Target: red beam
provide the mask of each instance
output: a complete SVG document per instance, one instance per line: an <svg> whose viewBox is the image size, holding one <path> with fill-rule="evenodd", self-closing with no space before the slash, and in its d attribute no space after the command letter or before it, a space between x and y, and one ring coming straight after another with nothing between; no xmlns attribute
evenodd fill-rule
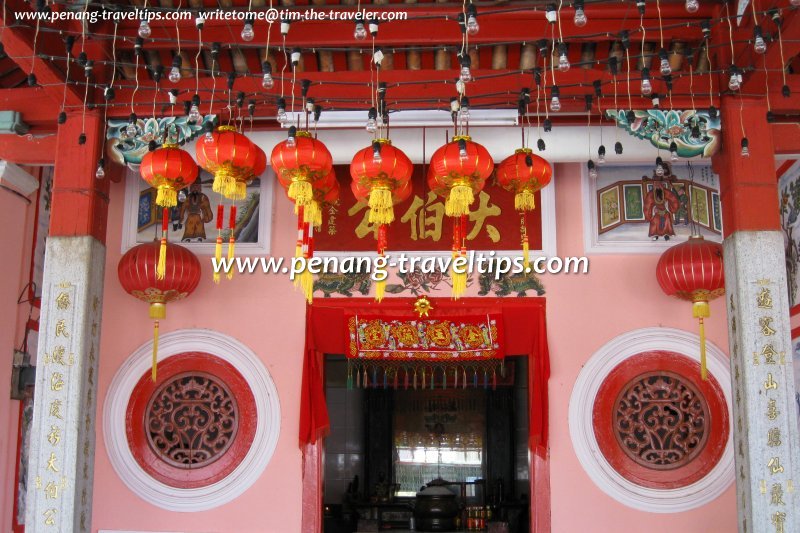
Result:
<svg viewBox="0 0 800 533"><path fill-rule="evenodd" d="M25 72L29 73L33 70L39 84L46 86L44 93L54 102L60 105L63 97L63 87L58 86L64 83L64 74L56 69L51 62L37 57L34 62L33 56L39 54L64 55L63 45L58 45L60 49L55 49L60 39L55 33L40 34L36 47L33 46L34 27L19 27L13 15L7 20L1 20L4 25L8 24L3 33L3 44L7 55ZM13 0L9 0L6 6L5 13L17 13L30 10L26 4ZM67 103L75 105L82 103L83 99L73 86L67 88ZM0 9L0 19L3 19L4 11Z"/></svg>
<svg viewBox="0 0 800 533"><path fill-rule="evenodd" d="M22 113L22 121L39 131L55 131L55 127L59 108L53 105L41 105L42 98L48 98L48 91L41 87L30 88L25 87L13 89L0 89L0 110L10 110Z"/></svg>
<svg viewBox="0 0 800 533"><path fill-rule="evenodd" d="M800 122L790 123L771 124L773 142L776 155L796 155L800 154Z"/></svg>
<svg viewBox="0 0 800 533"><path fill-rule="evenodd" d="M55 160L56 135L52 134L40 137L36 136L19 136L12 134L4 134L0 136L0 159L18 164L27 165L52 165Z"/></svg>

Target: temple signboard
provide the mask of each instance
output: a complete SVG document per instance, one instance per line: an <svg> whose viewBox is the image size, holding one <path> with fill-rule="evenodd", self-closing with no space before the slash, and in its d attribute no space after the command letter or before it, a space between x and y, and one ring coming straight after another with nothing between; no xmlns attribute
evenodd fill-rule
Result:
<svg viewBox="0 0 800 533"><path fill-rule="evenodd" d="M428 187L423 172L428 169L416 164L411 180L414 186L410 199L394 207L395 220L389 227L389 251L451 251L453 221L445 215L444 199L436 196ZM368 223L368 205L356 200L350 188L349 166L335 166L340 188L339 203L323 208L323 227L315 236L315 252L367 252L376 250L376 239L377 225ZM520 215L514 208L514 195L503 190L490 180L476 197L469 214L467 239L469 248L477 250L520 250ZM542 215L540 193L536 193L536 210L526 216L531 250L542 249Z"/></svg>

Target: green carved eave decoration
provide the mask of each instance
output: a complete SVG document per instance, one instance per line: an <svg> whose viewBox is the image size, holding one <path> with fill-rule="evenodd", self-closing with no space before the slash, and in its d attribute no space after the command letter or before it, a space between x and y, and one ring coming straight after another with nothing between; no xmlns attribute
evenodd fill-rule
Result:
<svg viewBox="0 0 800 533"><path fill-rule="evenodd" d="M606 110L606 116L616 122L618 127L623 129L636 138L647 140L657 148L668 151L672 142L676 143L679 156L684 158L701 157L710 157L716 153L721 144L721 122L719 116L711 117L707 111L687 110L683 111L671 110L650 109L633 111L635 119L630 123L626 111Z"/></svg>
<svg viewBox="0 0 800 533"><path fill-rule="evenodd" d="M107 136L107 155L118 163L127 165L134 168L141 163L143 157L149 150L149 143L154 140L159 147L166 138L170 142L179 143L188 142L194 139L204 132L205 122L216 123L216 115L206 115L202 122L189 122L186 116L155 118L141 118L136 121L137 133L133 136L129 136L126 131L130 121L117 119L108 121Z"/></svg>

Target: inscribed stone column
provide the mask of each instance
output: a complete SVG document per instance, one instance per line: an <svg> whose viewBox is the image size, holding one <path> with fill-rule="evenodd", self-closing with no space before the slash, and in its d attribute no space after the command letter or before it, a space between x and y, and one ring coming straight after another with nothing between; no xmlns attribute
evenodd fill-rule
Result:
<svg viewBox="0 0 800 533"><path fill-rule="evenodd" d="M87 143L78 145L82 122L80 115L71 117L59 128L54 179L50 228L46 248L38 349L33 421L30 440L26 518L26 532L81 532L90 530L95 440L95 424L100 326L105 255L104 241L108 200L108 181L95 180L94 173L101 150L102 121L98 114L87 114L85 129Z"/></svg>
<svg viewBox="0 0 800 533"><path fill-rule="evenodd" d="M721 178L721 193L725 228L724 253L730 353L734 395L733 414L739 532L774 533L800 533L800 499L794 484L800 479L800 446L795 409L788 299L783 240L779 227L779 209L771 131L766 121L766 106L762 101L730 99L722 103L723 149L715 158L714 165ZM741 157L742 128L749 140L750 158ZM740 104L743 110L740 123Z"/></svg>

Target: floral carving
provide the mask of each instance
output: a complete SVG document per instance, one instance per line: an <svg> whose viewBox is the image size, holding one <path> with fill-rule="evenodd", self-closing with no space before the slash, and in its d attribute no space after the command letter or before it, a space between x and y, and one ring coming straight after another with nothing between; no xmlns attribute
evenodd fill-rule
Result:
<svg viewBox="0 0 800 533"><path fill-rule="evenodd" d="M176 375L158 388L151 398L146 411L145 429L149 444L154 453L167 463L177 468L192 469L203 467L215 461L222 456L234 441L238 428L238 406L235 398L225 384L209 374L194 372Z"/></svg>
<svg viewBox="0 0 800 533"><path fill-rule="evenodd" d="M678 375L668 372L659 371L639 375L623 387L616 401L613 416L614 432L623 451L635 462L650 469L669 470L678 468L693 460L703 448L707 440L709 419L706 399L692 384Z"/></svg>

